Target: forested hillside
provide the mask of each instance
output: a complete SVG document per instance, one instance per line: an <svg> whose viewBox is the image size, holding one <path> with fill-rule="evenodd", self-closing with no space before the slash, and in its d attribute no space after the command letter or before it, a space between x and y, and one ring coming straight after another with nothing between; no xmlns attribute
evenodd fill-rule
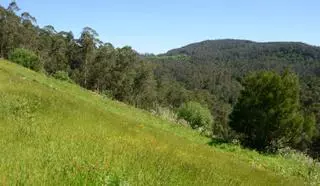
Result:
<svg viewBox="0 0 320 186"><path fill-rule="evenodd" d="M182 87L180 91L188 90L195 94L194 98L209 105L221 126L227 126L229 113L237 101L240 92L243 88L241 84L243 77L248 74L255 71L270 70L280 73L288 69L294 71L299 75L300 83L300 100L304 110L315 113L317 119L318 127L320 126L320 47L310 45L296 42L270 42L262 43L245 40L239 40L227 39L225 40L210 40L192 44L176 49L171 50L164 54L156 56L149 55L144 57L152 61L156 65L155 72L156 78L161 79L168 78L179 83ZM315 143L312 147L319 150L319 144Z"/></svg>
<svg viewBox="0 0 320 186"><path fill-rule="evenodd" d="M110 44L99 40L98 34L93 28L87 27L83 29L79 38L74 37L72 31L56 31L52 25L45 26L41 28L37 25L36 18L29 13L21 11L14 0L8 7L0 6L0 57L4 58L31 69L62 80L72 82L105 96L152 112L161 116L163 109L172 114L173 120L201 131L203 135L214 139L218 138L227 142L238 139L245 146L267 152L273 152L288 146L308 153L316 157L319 152L319 144L318 132L320 125L320 48L301 43L287 42L261 43L239 40L216 40L197 43L173 50L161 55L141 55L129 46L117 48ZM272 127L266 128L262 145L255 147L257 131L245 130L247 126L265 125L270 126L275 123ZM252 116L258 119L239 127L232 119L241 121ZM242 108L257 108L257 113L252 112L244 113ZM259 119L272 120L273 124ZM251 99L246 95L253 95Z"/></svg>
<svg viewBox="0 0 320 186"><path fill-rule="evenodd" d="M181 48L168 51L166 55L183 55L192 56L194 62L201 63L214 63L218 65L222 65L229 68L233 68L232 73L236 75L242 75L247 73L248 71L265 69L267 70L271 69L280 70L287 67L291 68L301 75L315 75L319 76L320 47L312 46L304 43L294 42L268 42L264 43L242 40L230 40L210 40L188 45Z"/></svg>

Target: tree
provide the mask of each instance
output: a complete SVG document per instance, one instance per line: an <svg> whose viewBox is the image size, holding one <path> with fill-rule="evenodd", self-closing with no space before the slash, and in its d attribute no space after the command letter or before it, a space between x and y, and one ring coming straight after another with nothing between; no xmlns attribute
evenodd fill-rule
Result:
<svg viewBox="0 0 320 186"><path fill-rule="evenodd" d="M144 61L140 61L136 69L136 74L134 80L133 89L133 93L131 97L131 104L132 104L140 108L148 109L155 108L157 92L156 94L156 82L154 78L153 71L152 67L150 63Z"/></svg>
<svg viewBox="0 0 320 186"><path fill-rule="evenodd" d="M49 53L49 59L50 59L47 64L47 71L50 73L54 73L58 71L68 71L68 65L66 53L68 49L67 50L67 45L63 37L57 35L53 37L52 38L52 42L51 49Z"/></svg>
<svg viewBox="0 0 320 186"><path fill-rule="evenodd" d="M92 61L94 57L94 51L100 41L97 39L98 35L98 33L93 29L89 27L84 27L79 40L79 44L81 45L82 59L83 60L82 69L81 69L83 73L83 81L82 83L85 88L87 88L88 72L89 65Z"/></svg>
<svg viewBox="0 0 320 186"><path fill-rule="evenodd" d="M304 119L303 115L300 110L299 95L299 82L297 76L293 73L287 71L280 75L274 72L259 72L251 74L244 78L243 85L245 89L241 91L241 95L230 117L231 120L230 125L235 131L243 135L241 139L244 145L260 150L275 150L283 146L294 146L299 143L303 139L302 135L309 135L308 139L313 136L314 132L305 132L314 127L311 119Z"/></svg>
<svg viewBox="0 0 320 186"><path fill-rule="evenodd" d="M133 91L134 79L136 76L136 70L139 59L137 54L131 47L125 46L126 47L116 49L116 61L113 67L112 68L111 75L110 88L112 92L114 98L121 101L129 102L131 95L132 97Z"/></svg>
<svg viewBox="0 0 320 186"><path fill-rule="evenodd" d="M22 47L26 48L30 50L36 51L38 47L38 29L35 27L36 23L36 18L31 15L27 12L23 12L20 17L22 27L19 27L19 37L20 47Z"/></svg>
<svg viewBox="0 0 320 186"><path fill-rule="evenodd" d="M211 114L209 109L199 103L195 102L188 102L184 104L178 109L178 118L186 120L190 125L193 129L202 128L207 131L211 131L213 123L213 117Z"/></svg>
<svg viewBox="0 0 320 186"><path fill-rule="evenodd" d="M108 43L102 45L97 49L94 61L93 62L89 69L89 80L88 84L89 88L96 91L101 92L108 90L112 90L112 81L114 81L114 79L112 79L112 72L114 67L115 67L117 55L116 56L116 51L112 45Z"/></svg>
<svg viewBox="0 0 320 186"><path fill-rule="evenodd" d="M312 121L314 118L317 125L317 129L319 132L320 128L320 77L314 76L310 76L308 77L304 77L303 80L304 80L302 85L301 96L301 102L303 106L305 113L309 113L309 117ZM309 154L310 154L315 157L320 157L320 137L318 134L317 138L311 140L313 144L312 144L310 149L309 150ZM305 148L306 144L299 144L300 150L302 146L303 147ZM310 139L306 141L309 142Z"/></svg>
<svg viewBox="0 0 320 186"><path fill-rule="evenodd" d="M167 106L171 107L176 108L180 107L182 104L190 100L189 95L190 97L189 91L184 88L181 84L176 81L168 79L167 77L162 77L164 78L158 79L158 90L157 99L159 103L163 106Z"/></svg>
<svg viewBox="0 0 320 186"><path fill-rule="evenodd" d="M20 17L16 16L16 12L20 10L16 3L17 2L12 1L6 9L2 7L0 7L1 11L0 12L1 13L0 18L1 16L0 23L0 57L8 58L9 53L15 48L19 47L19 41L20 35L19 31Z"/></svg>
<svg viewBox="0 0 320 186"><path fill-rule="evenodd" d="M15 1L11 1L13 2L10 2L9 6L7 8L8 12L15 13L20 10L20 9Z"/></svg>

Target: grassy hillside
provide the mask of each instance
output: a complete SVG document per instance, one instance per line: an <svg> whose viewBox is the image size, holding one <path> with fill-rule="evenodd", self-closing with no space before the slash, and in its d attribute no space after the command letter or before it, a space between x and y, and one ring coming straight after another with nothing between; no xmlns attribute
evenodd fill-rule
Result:
<svg viewBox="0 0 320 186"><path fill-rule="evenodd" d="M0 185L24 184L29 185L84 185L196 185L292 185L315 184L319 183L320 169L310 161L301 156L289 154L285 156L268 156L234 146L211 142L206 138L200 137L196 132L172 123L167 122L151 115L150 113L107 99L69 83L56 80L5 61L0 62Z"/></svg>

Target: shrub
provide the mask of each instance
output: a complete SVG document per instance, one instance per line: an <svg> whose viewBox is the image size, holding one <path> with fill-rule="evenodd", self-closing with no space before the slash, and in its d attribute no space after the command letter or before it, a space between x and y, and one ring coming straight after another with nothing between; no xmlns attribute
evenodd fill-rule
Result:
<svg viewBox="0 0 320 186"><path fill-rule="evenodd" d="M156 109L151 111L153 114L158 116L163 119L167 121L173 122L177 122L178 120L178 118L175 112L172 111L172 109L164 107L156 107Z"/></svg>
<svg viewBox="0 0 320 186"><path fill-rule="evenodd" d="M199 103L195 102L190 102L183 104L178 110L178 118L182 118L182 119L186 120L193 129L198 129L196 128L202 129L206 131L211 131L212 126L213 122L213 117L210 112L210 111L207 107L203 106Z"/></svg>
<svg viewBox="0 0 320 186"><path fill-rule="evenodd" d="M181 118L178 118L176 111L175 113L171 108L165 107L161 107L159 106L152 110L151 109L151 113L159 117L164 120L175 123L179 124L186 127L190 127L189 126L188 122Z"/></svg>
<svg viewBox="0 0 320 186"><path fill-rule="evenodd" d="M54 73L53 76L55 78L59 80L70 82L73 82L69 77L67 72L63 71L58 71Z"/></svg>
<svg viewBox="0 0 320 186"><path fill-rule="evenodd" d="M106 98L114 100L114 98L113 94L111 90L104 90L100 93L102 94L104 98Z"/></svg>
<svg viewBox="0 0 320 186"><path fill-rule="evenodd" d="M40 71L43 69L43 65L41 62L39 57L33 52L26 49L21 48L17 48L12 51L9 56L9 60L10 60L13 62L35 71Z"/></svg>

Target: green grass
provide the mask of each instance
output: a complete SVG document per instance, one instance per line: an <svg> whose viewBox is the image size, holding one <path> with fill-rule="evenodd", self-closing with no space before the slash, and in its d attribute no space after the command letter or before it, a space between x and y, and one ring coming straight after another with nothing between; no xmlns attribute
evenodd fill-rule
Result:
<svg viewBox="0 0 320 186"><path fill-rule="evenodd" d="M215 143L209 146L210 140L189 129L156 117L145 111L137 109L119 102L113 101L69 83L57 80L2 60L0 64L0 185L167 185L302 185L319 184L320 175L319 166L314 164L309 160L297 155L283 156L275 156L261 155L256 152L243 149L237 146Z"/></svg>

